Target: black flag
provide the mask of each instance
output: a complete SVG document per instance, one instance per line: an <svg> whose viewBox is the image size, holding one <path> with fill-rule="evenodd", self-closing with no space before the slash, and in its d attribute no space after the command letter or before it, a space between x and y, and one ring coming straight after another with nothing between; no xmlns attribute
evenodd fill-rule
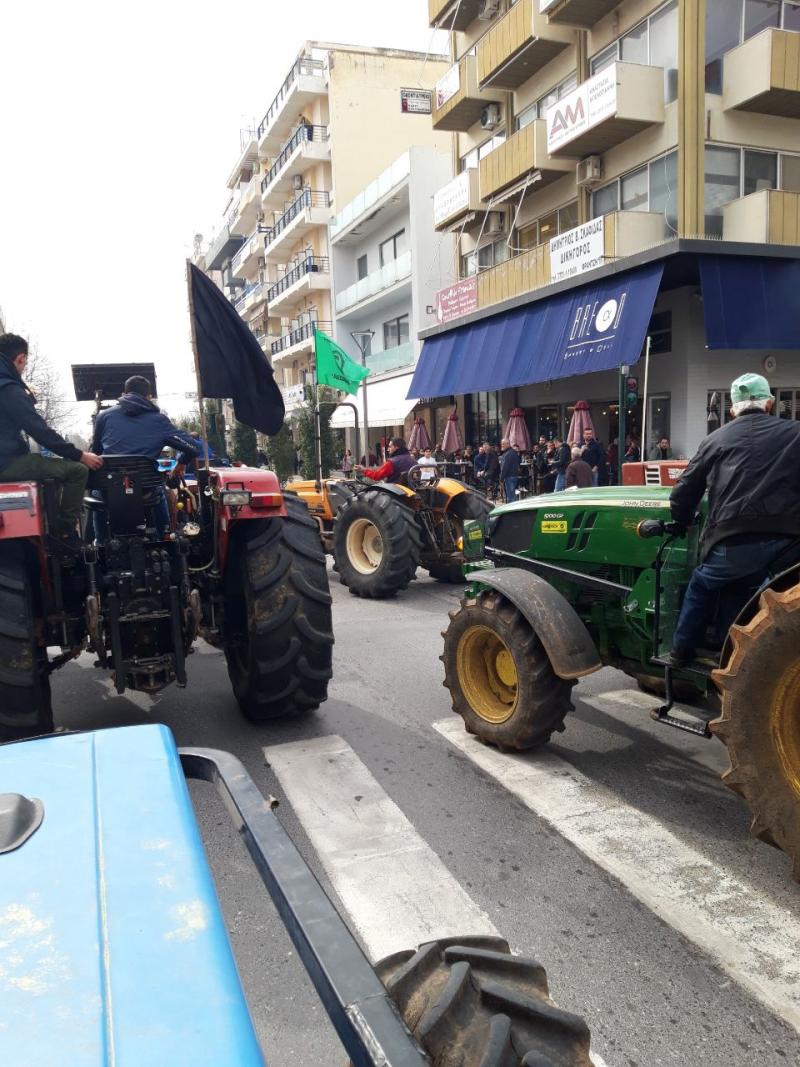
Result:
<svg viewBox="0 0 800 1067"><path fill-rule="evenodd" d="M283 397L273 375L273 371L257 340L219 288L193 264L189 264L189 284L201 391L204 397L231 399L237 420L267 435L277 434L283 424L285 413Z"/></svg>

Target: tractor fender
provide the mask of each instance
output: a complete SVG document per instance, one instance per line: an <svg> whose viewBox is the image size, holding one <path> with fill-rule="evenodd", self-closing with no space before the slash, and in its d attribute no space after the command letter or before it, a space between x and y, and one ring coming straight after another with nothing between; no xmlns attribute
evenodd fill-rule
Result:
<svg viewBox="0 0 800 1067"><path fill-rule="evenodd" d="M413 498L416 496L415 492L411 489L398 483L392 483L381 481L375 483L371 488L386 492L399 497L408 498Z"/></svg>
<svg viewBox="0 0 800 1067"><path fill-rule="evenodd" d="M520 568L500 568L473 572L469 577L479 584L495 589L508 599L525 617L542 643L555 673L565 679L579 678L599 670L602 666L599 654L586 626L563 595L543 578Z"/></svg>
<svg viewBox="0 0 800 1067"><path fill-rule="evenodd" d="M746 626L753 618L760 606L761 595L765 589L771 589L777 592L782 592L800 582L800 563L794 563L793 565L766 581L748 601L736 617L734 624L740 626ZM719 663L721 670L729 661L733 651L733 647L729 631L726 637L720 657Z"/></svg>

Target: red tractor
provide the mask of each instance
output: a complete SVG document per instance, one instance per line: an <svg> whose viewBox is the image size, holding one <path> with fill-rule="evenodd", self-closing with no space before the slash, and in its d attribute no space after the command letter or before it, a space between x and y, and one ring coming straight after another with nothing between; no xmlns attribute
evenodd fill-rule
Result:
<svg viewBox="0 0 800 1067"><path fill-rule="evenodd" d="M187 685L186 658L198 634L224 650L233 690L245 718L257 723L314 709L326 699L332 659L331 596L317 527L301 500L283 496L274 473L245 467L199 470L190 505L179 510L171 531L159 531L151 524L149 503L164 478L152 460L137 456L106 456L103 468L91 476L86 511L102 512L106 533L101 544L88 544L77 555L52 536L57 504L55 484L0 483L0 740L44 733L53 729L49 675L87 649L96 655L99 666L110 670L118 694L128 688L153 694L172 683Z"/></svg>

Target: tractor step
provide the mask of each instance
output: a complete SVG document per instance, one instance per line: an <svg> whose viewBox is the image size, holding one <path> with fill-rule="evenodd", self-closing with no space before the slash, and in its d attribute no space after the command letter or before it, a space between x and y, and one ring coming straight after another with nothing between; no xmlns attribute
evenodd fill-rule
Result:
<svg viewBox="0 0 800 1067"><path fill-rule="evenodd" d="M678 668L674 666L669 658L665 656L658 656L652 658L651 662L673 671L678 670L683 673L691 673L700 675L703 677L709 677L712 671L717 668L718 663L709 659L695 659Z"/></svg>
<svg viewBox="0 0 800 1067"><path fill-rule="evenodd" d="M650 715L653 720L674 728L699 736L710 738L712 735L709 728L708 721L695 716L691 716L685 719L672 714L672 709L667 707L659 707L651 710Z"/></svg>

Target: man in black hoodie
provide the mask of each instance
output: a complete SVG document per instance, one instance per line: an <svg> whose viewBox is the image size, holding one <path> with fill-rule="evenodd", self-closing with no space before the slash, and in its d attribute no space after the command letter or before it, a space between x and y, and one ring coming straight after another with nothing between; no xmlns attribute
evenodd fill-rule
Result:
<svg viewBox="0 0 800 1067"><path fill-rule="evenodd" d="M38 481L53 480L61 484L61 497L59 513L59 528L52 532L65 541L78 543L77 528L89 470L98 470L102 465L102 460L92 452L82 452L48 426L35 409L35 398L22 379L28 357L28 345L26 340L14 334L2 334L0 338L0 481L31 480ZM43 447L63 458L59 459L31 453L23 434L27 434Z"/></svg>

